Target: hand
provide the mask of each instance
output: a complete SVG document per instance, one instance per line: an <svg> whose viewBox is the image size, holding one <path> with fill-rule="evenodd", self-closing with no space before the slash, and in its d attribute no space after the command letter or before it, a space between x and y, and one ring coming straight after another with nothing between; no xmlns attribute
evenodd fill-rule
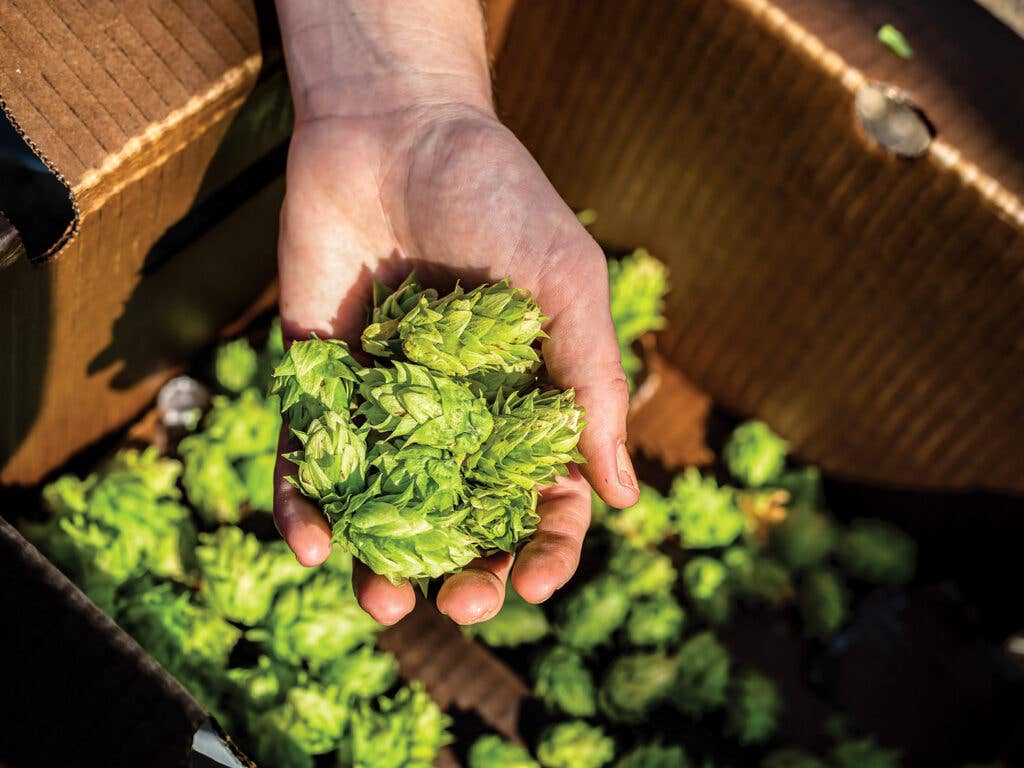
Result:
<svg viewBox="0 0 1024 768"><path fill-rule="evenodd" d="M487 110L458 106L370 118L327 118L297 127L289 155L287 195L281 215L280 264L282 323L287 339L307 338L309 333L346 339L356 349L365 318L374 276L393 286L414 267L425 284L450 285L457 275L470 285L510 276L513 284L531 290L549 319L543 353L550 375L558 387L574 387L589 419L579 447L587 460L581 471L605 501L619 508L633 504L638 496L635 476L625 448L628 395L609 312L605 256L518 141ZM437 598L439 609L462 624L485 620L500 610L509 573L516 591L531 603L545 600L574 574L590 515L589 487L575 470L570 477L541 493L539 530L515 560L505 553L475 561L461 572L447 578ZM283 479L292 465L279 459L275 516L282 533L303 564L321 563L329 551L330 531L320 512ZM356 570L355 589L361 605L381 623L392 624L414 607L412 586L395 586L361 566Z"/></svg>
<svg viewBox="0 0 1024 768"><path fill-rule="evenodd" d="M587 464L541 493L539 530L514 558L507 554L478 559L445 580L437 599L439 609L462 625L488 619L500 610L508 577L524 600L543 602L574 574L590 518L590 483L607 503L622 508L637 501L637 482L625 447L628 394L610 316L605 257L520 143L497 121L492 108L478 3L473 0L439 0L428 5L363 1L301 3L277 0L298 119L289 154L279 247L281 317L286 339L305 339L310 333L347 340L355 351L366 316L374 277L394 287L413 267L424 284L449 288L458 277L468 286L509 276L513 284L530 290L549 319L543 353L549 375L560 388L574 387L589 421L579 444ZM330 529L319 511L284 480L293 465L279 458L276 471L275 521L299 560L309 566L324 561L330 550ZM393 624L412 609L416 597L410 584L396 586L357 563L353 583L359 603L380 623Z"/></svg>

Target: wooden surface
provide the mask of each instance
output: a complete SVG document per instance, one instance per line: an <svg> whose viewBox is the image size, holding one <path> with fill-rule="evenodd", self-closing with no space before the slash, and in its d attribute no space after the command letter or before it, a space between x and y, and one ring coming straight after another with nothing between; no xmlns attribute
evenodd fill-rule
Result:
<svg viewBox="0 0 1024 768"><path fill-rule="evenodd" d="M936 487L982 486L1024 492L1024 386L1024 221L1014 215L1015 198L993 177L950 143L939 141L917 162L894 158L867 141L853 118L852 95L865 77L777 7L753 0L516 3L495 75L500 112L574 208L595 208L600 215L592 230L599 241L624 248L643 244L670 265L669 324L660 341L665 356L727 410L764 418L792 442L798 455L838 475L885 484ZM837 0L815 4L823 10L843 7ZM990 74L1013 80L1022 70Z"/></svg>

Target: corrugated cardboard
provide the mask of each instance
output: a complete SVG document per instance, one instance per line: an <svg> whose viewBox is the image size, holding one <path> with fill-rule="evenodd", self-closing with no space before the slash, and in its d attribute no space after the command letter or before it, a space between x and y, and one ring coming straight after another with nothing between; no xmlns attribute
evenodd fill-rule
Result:
<svg viewBox="0 0 1024 768"><path fill-rule="evenodd" d="M491 3L488 12L498 57L496 90L503 113L573 206L598 208L597 237L614 245L648 244L671 265L674 288L660 351L699 385L735 411L762 415L791 439L802 456L841 473L886 482L947 486L969 484L1024 490L1019 441L1024 413L1021 310L1024 304L1020 145L1020 50L949 0L930 4L932 23L918 27L913 4L764 2L760 0ZM20 256L1 276L0 483L32 483L75 451L138 413L169 373L249 305L271 279L279 183L273 170L290 121L281 63L260 46L261 17L249 4L220 0L51 6L19 1L0 4L0 88L5 108L73 193L79 215L61 252L38 268ZM205 713L0 521L3 605L35 606L32 624L1 635L12 646L2 654L16 685L47 684L25 648L41 649L54 690L64 691L61 674L80 675L86 720L67 717L68 739L43 743L64 766L100 745L122 744L124 764L180 764ZM852 93L873 77L908 88L939 131L924 158L905 162L870 144L853 119ZM513 681L465 689L424 664L416 636L397 649L407 673L433 679L433 690L509 734L523 686ZM918 51L911 64L894 59L874 41L874 24L897 22ZM701 402L680 378L674 395L656 392L647 403L687 401L696 425L703 422ZM637 445L660 459L681 448L636 428ZM8 739L2 761L26 764L23 741ZM26 720L43 740L55 724L49 711ZM416 631L458 646L450 625ZM119 722L133 722L138 740L117 741ZM956 57L964 49L984 54L971 66ZM96 638L69 650L66 637ZM686 455L707 450L691 439ZM252 183L231 186L248 169Z"/></svg>
<svg viewBox="0 0 1024 768"><path fill-rule="evenodd" d="M151 658L0 517L0 604L4 609L4 631L0 632L0 678L3 682L0 697L0 764L13 768L49 768L96 765L177 768L188 765L193 735L208 716L200 705Z"/></svg>
<svg viewBox="0 0 1024 768"><path fill-rule="evenodd" d="M496 94L502 117L530 149L571 206L598 210L595 237L616 246L645 245L670 264L669 324L659 341L663 353L715 401L738 413L762 416L787 437L800 456L839 474L882 483L939 487L980 486L1024 492L1024 386L1024 129L1024 42L977 5L944 0L929 3L831 0L599 1L554 3L519 2L510 16L496 70ZM875 78L907 90L937 129L937 139L919 160L899 159L874 144L860 130L852 106L857 87ZM874 33L886 21L905 33L916 54L906 62L878 43Z"/></svg>
<svg viewBox="0 0 1024 768"><path fill-rule="evenodd" d="M0 366L0 483L33 483L79 449L139 414L168 376L264 293L274 275L277 211L283 192L283 150L291 125L290 99L279 51L273 46L274 24L270 3L251 4L220 0L180 3L164 0L141 5L124 1L62 7L21 1L0 4L0 90L4 109L54 171L67 181L78 212L58 252L27 254L48 261L37 267L20 258L0 275L0 343L6 351Z"/></svg>

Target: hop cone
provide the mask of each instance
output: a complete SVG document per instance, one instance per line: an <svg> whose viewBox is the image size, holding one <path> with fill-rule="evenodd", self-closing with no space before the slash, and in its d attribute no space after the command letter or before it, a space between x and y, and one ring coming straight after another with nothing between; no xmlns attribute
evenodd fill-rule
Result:
<svg viewBox="0 0 1024 768"><path fill-rule="evenodd" d="M411 488L401 495L379 495L379 481L348 503L328 504L325 509L332 523L334 539L375 572L396 583L409 579L435 578L463 567L480 553L474 539L459 527L461 512L429 514L412 499Z"/></svg>
<svg viewBox="0 0 1024 768"><path fill-rule="evenodd" d="M302 445L302 450L284 456L298 466L293 482L306 496L319 499L327 498L333 495L342 496L361 491L364 484L366 457L365 429L356 428L344 414L328 411L311 422L305 431L293 430Z"/></svg>
<svg viewBox="0 0 1024 768"><path fill-rule="evenodd" d="M525 371L484 370L476 372L465 377L465 382L475 394L479 395L491 402L501 393L522 392L534 386L538 380L535 372Z"/></svg>
<svg viewBox="0 0 1024 768"><path fill-rule="evenodd" d="M598 698L601 711L611 722L624 723L641 722L652 709L667 700L674 687L677 670L676 659L662 652L655 651L620 656L609 665L599 691Z"/></svg>
<svg viewBox="0 0 1024 768"><path fill-rule="evenodd" d="M748 670L737 677L732 683L727 704L727 730L743 745L761 743L769 739L776 729L782 705L782 700L778 688L771 679L754 670Z"/></svg>
<svg viewBox="0 0 1024 768"><path fill-rule="evenodd" d="M778 480L784 470L788 443L777 435L763 422L755 421L748 421L737 427L730 436L723 450L723 457L730 474L748 487L756 488Z"/></svg>
<svg viewBox="0 0 1024 768"><path fill-rule="evenodd" d="M541 360L531 344L538 338L544 337L541 327L545 318L527 290L511 288L507 279L498 283L481 286L465 293L459 286L449 295L433 301L421 296L417 305L399 322L398 329L405 357L443 374L463 376L482 370L534 371Z"/></svg>
<svg viewBox="0 0 1024 768"><path fill-rule="evenodd" d="M408 444L400 447L391 442L381 441L374 445L369 462L371 470L379 474L382 493L400 495L412 489L412 497L424 512L433 512L452 510L463 495L463 480L460 464L449 451L424 445Z"/></svg>
<svg viewBox="0 0 1024 768"><path fill-rule="evenodd" d="M328 411L348 413L353 392L359 381L357 373L361 366L351 357L346 342L332 339L320 340L314 336L310 340L294 342L274 372L273 392L280 396L282 411L286 411L292 429L305 430L312 420Z"/></svg>
<svg viewBox="0 0 1024 768"><path fill-rule="evenodd" d="M392 357L401 353L401 340L398 335L399 321L423 299L433 303L437 298L437 293L432 289L422 289L413 271L393 293L388 287L378 282L374 283L373 308L370 323L362 334L362 345L365 352L380 357Z"/></svg>
<svg viewBox="0 0 1024 768"><path fill-rule="evenodd" d="M596 699L597 695L592 675L585 665L582 654L568 646L556 645L545 651L535 659L533 666L534 692L545 704L549 710L563 713L576 717L592 717L596 712Z"/></svg>
<svg viewBox="0 0 1024 768"><path fill-rule="evenodd" d="M230 393L239 393L251 384L257 374L259 362L257 354L246 338L240 338L223 344L216 350L214 362L214 375L219 386Z"/></svg>
<svg viewBox="0 0 1024 768"><path fill-rule="evenodd" d="M536 512L537 494L535 490L512 486L505 488L476 488L469 494L466 502L468 513L462 525L466 531L478 541L484 550L499 550L507 552L514 552L518 543L534 533L540 517Z"/></svg>
<svg viewBox="0 0 1024 768"><path fill-rule="evenodd" d="M497 486L513 483L527 489L551 483L557 475L566 475L565 463L583 460L576 447L584 425L583 410L574 404L574 390L533 392L522 395L515 393L496 399L494 407L494 429L479 452L468 457L466 462L468 477L483 484Z"/></svg>
<svg viewBox="0 0 1024 768"><path fill-rule="evenodd" d="M396 362L393 368L373 368L362 371L359 392L365 400L358 411L372 429L390 434L391 438L407 437L406 444L422 444L463 454L475 452L492 431L493 419L484 400L476 396L463 384L438 375L419 365Z"/></svg>

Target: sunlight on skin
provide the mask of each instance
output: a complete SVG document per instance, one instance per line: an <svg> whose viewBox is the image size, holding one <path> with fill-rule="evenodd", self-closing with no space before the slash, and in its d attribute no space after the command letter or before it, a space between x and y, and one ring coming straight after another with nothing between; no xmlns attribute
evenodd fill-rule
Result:
<svg viewBox="0 0 1024 768"><path fill-rule="evenodd" d="M424 284L449 287L460 277L468 286L509 276L513 285L530 290L549 319L542 351L554 385L574 388L589 421L579 444L587 463L541 495L539 530L514 562L510 554L477 560L461 573L447 577L438 595L438 608L462 624L488 619L501 608L506 580L529 602L542 602L572 577L590 518L589 482L606 502L619 508L634 504L639 491L625 448L628 393L609 311L606 262L601 251L525 149L494 116L477 2L450 0L433 4L315 3L301 18L325 14L338 26L329 33L347 38L372 28L372 35L342 49L321 43L324 32L307 23L298 26L290 0L278 0L298 118L289 153L279 246L280 308L286 339L306 338L310 332L356 342L365 323L373 278L394 284L415 268ZM280 531L303 564L322 562L329 550L330 530L319 511L283 480L292 466L279 458L274 515ZM381 623L392 624L412 609L415 596L411 585L395 586L361 566L353 579L360 604ZM441 31L433 47L403 37L428 22ZM305 89L301 83L327 67L339 72L336 84L321 76ZM350 52L373 48L370 64ZM403 56L431 56L431 62L412 62ZM389 56L399 57L402 67L391 66Z"/></svg>

